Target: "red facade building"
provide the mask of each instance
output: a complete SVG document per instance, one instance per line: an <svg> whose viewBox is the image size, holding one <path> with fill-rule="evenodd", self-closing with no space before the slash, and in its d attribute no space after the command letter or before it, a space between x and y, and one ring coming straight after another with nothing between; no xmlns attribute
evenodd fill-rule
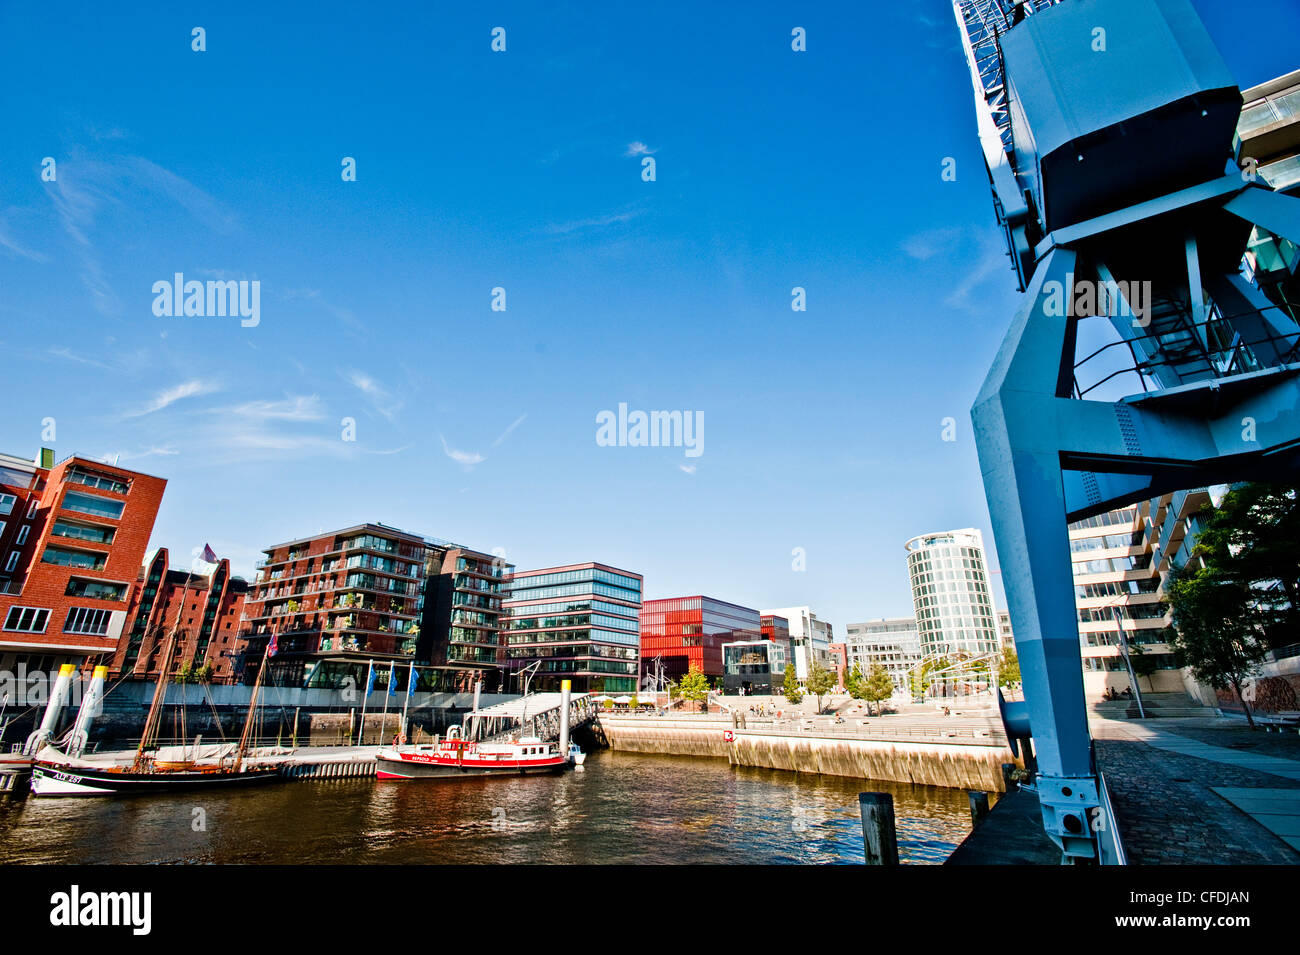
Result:
<svg viewBox="0 0 1300 955"><path fill-rule="evenodd" d="M678 680L695 664L708 677L720 680L724 674L722 644L731 642L762 639L759 611L703 596L694 596L644 601L640 614L641 632L641 664L643 675L656 673L657 660L662 660L663 672L669 679Z"/></svg>
<svg viewBox="0 0 1300 955"><path fill-rule="evenodd" d="M231 681L242 651L241 620L249 587L242 577L231 576L229 562L224 558L207 575L168 569L168 551L164 548L154 551L142 568L130 602L127 625L110 666L115 675L157 678L160 658L173 627L177 629L178 644L172 672L189 671L200 673L213 682L222 683Z"/></svg>
<svg viewBox="0 0 1300 955"><path fill-rule="evenodd" d="M65 662L80 663L115 652L125 626L132 596L167 481L76 455L54 462L52 452L44 448L35 462L0 454L0 669L13 670L24 663L29 671L45 671Z"/></svg>

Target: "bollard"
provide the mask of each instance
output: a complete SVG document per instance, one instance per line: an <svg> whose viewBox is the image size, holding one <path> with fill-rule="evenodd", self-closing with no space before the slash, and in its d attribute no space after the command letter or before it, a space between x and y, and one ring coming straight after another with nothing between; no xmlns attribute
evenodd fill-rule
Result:
<svg viewBox="0 0 1300 955"><path fill-rule="evenodd" d="M988 793L981 791L968 791L972 824L973 828L978 826L981 821L990 812Z"/></svg>
<svg viewBox="0 0 1300 955"><path fill-rule="evenodd" d="M891 794L886 793L859 793L861 823L864 841L865 861L867 865L898 866L899 862L893 802Z"/></svg>

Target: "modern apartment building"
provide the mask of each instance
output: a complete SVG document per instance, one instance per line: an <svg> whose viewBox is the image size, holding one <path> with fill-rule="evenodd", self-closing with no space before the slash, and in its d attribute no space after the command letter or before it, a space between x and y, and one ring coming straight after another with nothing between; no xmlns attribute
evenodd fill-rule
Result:
<svg viewBox="0 0 1300 955"><path fill-rule="evenodd" d="M1009 610L998 610L996 616L1000 646L1005 649L1009 648L1013 650L1015 649L1013 628L1011 623Z"/></svg>
<svg viewBox="0 0 1300 955"><path fill-rule="evenodd" d="M1207 490L1179 491L1070 524L1069 530L1086 697L1099 699L1109 687L1120 692L1131 685L1121 648L1120 631L1130 648L1136 647L1156 665L1156 673L1140 681L1139 689L1182 693L1186 687L1162 634L1169 622L1161 603L1164 582L1173 569L1189 560L1199 528L1196 513L1210 500Z"/></svg>
<svg viewBox="0 0 1300 955"><path fill-rule="evenodd" d="M51 450L43 449L35 460L0 454L0 670L14 671L21 663L30 671L47 671L67 662L79 663L114 652L125 626L133 589L150 538L167 481L74 454L56 463Z"/></svg>
<svg viewBox="0 0 1300 955"><path fill-rule="evenodd" d="M407 660L415 657L424 578L425 544L423 537L380 524L369 523L265 547L266 558L258 563L258 575L247 598L242 636L248 641L243 679L251 680L265 653L269 652L268 672L275 685L338 686L366 671L367 661Z"/></svg>
<svg viewBox="0 0 1300 955"><path fill-rule="evenodd" d="M811 667L814 662L820 667L828 669L833 666L830 647L835 641L833 627L829 622L820 620L809 606L770 609L761 611L763 615L784 618L787 622L791 644L791 662L795 664L797 679L806 680L811 672Z"/></svg>
<svg viewBox="0 0 1300 955"><path fill-rule="evenodd" d="M413 650L417 662L431 665L437 689L468 692L480 681L487 692L505 691L506 644L505 637L508 612L503 605L508 594L507 583L514 567L501 557L447 541L425 539L423 608L419 637Z"/></svg>
<svg viewBox="0 0 1300 955"><path fill-rule="evenodd" d="M521 692L525 681L531 690L558 690L561 680L571 679L573 691L612 694L629 694L637 689L641 639L642 575L596 562L583 563L515 572L507 581L507 670L516 683L507 689Z"/></svg>
<svg viewBox="0 0 1300 955"><path fill-rule="evenodd" d="M915 617L887 618L846 625L846 639L849 667L866 676L876 664L885 668L898 688L905 690L911 688L910 674L921 663L920 637Z"/></svg>
<svg viewBox="0 0 1300 955"><path fill-rule="evenodd" d="M905 544L922 658L946 658L951 663L992 655L1000 651L1000 639L993 606L981 532L977 529L969 528L922 535L913 538Z"/></svg>
<svg viewBox="0 0 1300 955"><path fill-rule="evenodd" d="M185 668L196 672L207 668L212 683L230 682L237 670L243 670L241 624L249 586L243 578L231 575L229 561L223 557L207 575L168 568L169 551L161 547L150 554L140 571L132 596L125 629L109 667L115 676L158 677L159 661L173 627L177 630L178 641L172 673Z"/></svg>
<svg viewBox="0 0 1300 955"><path fill-rule="evenodd" d="M763 639L759 611L701 595L645 601L641 613L641 668L647 675L656 671L656 661L662 662L663 672L668 679L677 680L687 673L691 665L695 665L713 682L720 682L725 673L722 646L727 643Z"/></svg>

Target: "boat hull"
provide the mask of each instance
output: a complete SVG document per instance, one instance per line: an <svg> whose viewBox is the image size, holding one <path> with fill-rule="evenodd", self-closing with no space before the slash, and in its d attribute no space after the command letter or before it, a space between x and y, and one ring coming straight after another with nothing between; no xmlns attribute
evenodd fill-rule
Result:
<svg viewBox="0 0 1300 955"><path fill-rule="evenodd" d="M459 763L453 761L404 759L382 753L377 756L377 779L447 779L468 777L497 776L542 775L560 773L566 768L567 760L560 758L508 763L504 761L495 764L468 759Z"/></svg>
<svg viewBox="0 0 1300 955"><path fill-rule="evenodd" d="M31 786L34 795L53 797L146 794L179 791L219 789L268 783L281 778L278 769L258 769L239 772L177 772L149 773L115 772L86 767L36 762L33 767Z"/></svg>

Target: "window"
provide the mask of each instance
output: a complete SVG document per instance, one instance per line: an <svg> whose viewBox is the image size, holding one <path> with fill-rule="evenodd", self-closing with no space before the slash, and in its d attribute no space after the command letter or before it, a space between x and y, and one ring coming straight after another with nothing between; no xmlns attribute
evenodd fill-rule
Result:
<svg viewBox="0 0 1300 955"><path fill-rule="evenodd" d="M111 544L115 535L115 529L62 519L55 521L52 531L52 535L90 541L98 543Z"/></svg>
<svg viewBox="0 0 1300 955"><path fill-rule="evenodd" d="M66 509L116 519L120 518L124 508L124 502L73 491L69 491L65 496L62 506Z"/></svg>
<svg viewBox="0 0 1300 955"><path fill-rule="evenodd" d="M26 514L26 519L30 520L35 516L39 502L34 497L30 502Z"/></svg>
<svg viewBox="0 0 1300 955"><path fill-rule="evenodd" d="M97 570L102 569L106 562L106 555L97 553L47 546L43 552L41 559L43 563Z"/></svg>
<svg viewBox="0 0 1300 955"><path fill-rule="evenodd" d="M70 579L64 595L95 599L120 601L126 598L127 585L113 582L89 580L75 577Z"/></svg>
<svg viewBox="0 0 1300 955"><path fill-rule="evenodd" d="M126 494L129 490L129 484L115 477L97 473L78 468L72 468L68 473L66 480L120 494Z"/></svg>
<svg viewBox="0 0 1300 955"><path fill-rule="evenodd" d="M19 550L12 550L7 560L5 568L6 572L12 572L16 567L20 554Z"/></svg>
<svg viewBox="0 0 1300 955"><path fill-rule="evenodd" d="M30 527L24 524L19 530L15 543L18 545L22 545L26 542Z"/></svg>
<svg viewBox="0 0 1300 955"><path fill-rule="evenodd" d="M14 494L0 494L0 514L10 514L17 499Z"/></svg>
<svg viewBox="0 0 1300 955"><path fill-rule="evenodd" d="M15 606L10 608L5 621L4 630L11 631L37 633L41 633L45 631L49 613L48 609Z"/></svg>
<svg viewBox="0 0 1300 955"><path fill-rule="evenodd" d="M63 629L65 633L102 635L107 633L110 619L111 611L89 608L74 607L69 610Z"/></svg>

